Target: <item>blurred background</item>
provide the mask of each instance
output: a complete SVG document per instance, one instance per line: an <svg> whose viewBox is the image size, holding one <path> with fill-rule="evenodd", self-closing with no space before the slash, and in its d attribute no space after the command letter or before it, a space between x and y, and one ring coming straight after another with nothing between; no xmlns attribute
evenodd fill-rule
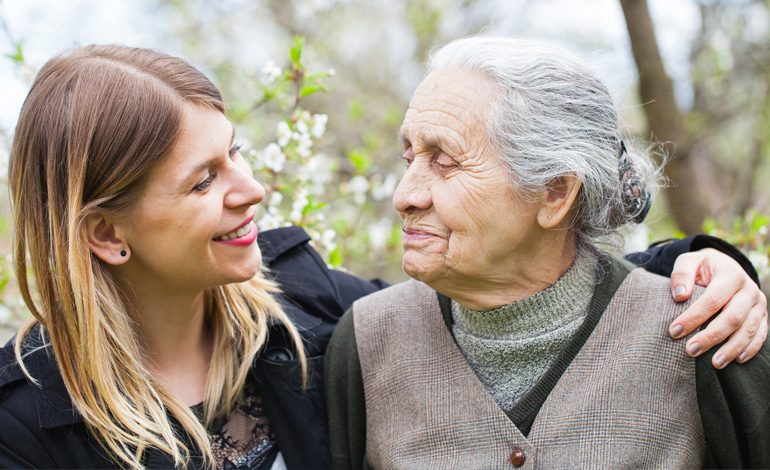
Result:
<svg viewBox="0 0 770 470"><path fill-rule="evenodd" d="M18 113L37 69L52 55L88 43L119 43L152 48L188 59L212 79L223 92L245 153L268 191L259 220L263 229L295 223L306 227L329 264L361 275L396 281L405 278L400 268L400 226L389 200L403 167L396 133L411 94L424 75L424 64L431 50L456 38L474 34L543 38L561 44L585 59L608 85L619 108L625 132L640 145L650 145L670 156L665 172L671 183L657 199L647 223L628 234L627 250L644 248L649 241L703 232L714 233L740 246L767 281L770 185L770 0L217 0L0 0L0 178L5 182L9 143ZM26 315L17 298L10 269L8 197L5 188L0 192L0 305L0 336L4 337Z"/></svg>

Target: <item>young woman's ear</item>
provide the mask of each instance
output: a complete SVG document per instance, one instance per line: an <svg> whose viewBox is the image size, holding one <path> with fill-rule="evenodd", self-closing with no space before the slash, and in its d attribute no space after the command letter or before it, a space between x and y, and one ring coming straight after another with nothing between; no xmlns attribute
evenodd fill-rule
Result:
<svg viewBox="0 0 770 470"><path fill-rule="evenodd" d="M559 227L559 225L568 220L568 215L576 199L582 184L580 180L574 176L565 176L557 179L550 184L548 189L545 191L542 202L537 214L537 221L540 226L545 229L551 229Z"/></svg>
<svg viewBox="0 0 770 470"><path fill-rule="evenodd" d="M92 253L104 262L110 265L121 265L127 262L130 257L130 251L127 240L121 234L119 229L111 219L100 213L96 212L86 216L85 223L87 240Z"/></svg>

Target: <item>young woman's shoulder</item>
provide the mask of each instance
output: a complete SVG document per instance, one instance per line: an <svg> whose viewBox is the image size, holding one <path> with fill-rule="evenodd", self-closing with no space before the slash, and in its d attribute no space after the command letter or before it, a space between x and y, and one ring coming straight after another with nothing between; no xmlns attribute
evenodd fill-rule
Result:
<svg viewBox="0 0 770 470"><path fill-rule="evenodd" d="M310 243L310 238L303 228L293 226L270 230L260 233L258 240L264 264L269 270L269 276L278 283L282 291L281 300L288 315L301 333L312 332L309 336L327 339L339 319L355 300L387 286L383 281L377 279L368 281L349 274L329 268Z"/></svg>
<svg viewBox="0 0 770 470"><path fill-rule="evenodd" d="M13 354L13 346L9 344L0 349L0 429L4 430L0 434L0 467L4 468L25 467L37 467L52 466L53 462L45 457L46 452L38 435L39 425L32 386L25 378Z"/></svg>
<svg viewBox="0 0 770 470"><path fill-rule="evenodd" d="M36 378L38 384L31 382L22 370L16 359L12 341L0 349L0 434L0 468L43 468L66 467L79 468L113 466L102 454L98 446L89 436L79 414L74 410L49 348L45 347L40 339L39 328L35 327L28 335L23 351L24 363L31 375Z"/></svg>

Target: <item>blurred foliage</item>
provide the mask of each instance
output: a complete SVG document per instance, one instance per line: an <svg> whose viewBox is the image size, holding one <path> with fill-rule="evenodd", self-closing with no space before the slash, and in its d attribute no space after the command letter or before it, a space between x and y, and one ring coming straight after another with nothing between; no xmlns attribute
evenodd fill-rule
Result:
<svg viewBox="0 0 770 470"><path fill-rule="evenodd" d="M727 224L723 224L713 218L707 219L704 224L704 233L724 239L735 245L745 253L756 269L762 282L765 291L768 292L768 283L770 283L770 217L751 209L745 217L740 217Z"/></svg>
<svg viewBox="0 0 770 470"><path fill-rule="evenodd" d="M430 50L454 38L486 31L495 22L496 8L503 0L399 0L358 2L351 0L147 0L154 14L165 19L158 38L171 46L166 49L191 61L219 86L228 104L228 115L238 128L238 138L267 194L259 217L263 229L294 223L304 226L330 266L344 267L364 277L381 277L393 281L405 278L400 268L400 223L390 204L391 194L402 170L397 132L412 91L423 75L424 63ZM677 84L692 91L692 101L686 110L687 125L699 144L697 164L713 217L704 229L729 239L750 253L767 253L767 237L751 225L770 211L770 187L764 183L770 176L770 30L767 26L769 4L763 0L703 0L696 3L702 22L692 41L689 82ZM1 21L7 40L2 52L24 77L31 77L22 44ZM567 30L552 33L552 38L592 49L626 46L606 42L598 31L589 38ZM659 200L654 208L651 233L656 239L674 236L677 228L666 214L666 200ZM521 0L510 11L520 19L513 23L516 35L528 35L526 10L546 9L547 4ZM637 102L621 104L624 114L638 112ZM649 136L637 129L640 140ZM754 254L755 264L763 260ZM497 30L495 34L515 33Z"/></svg>
<svg viewBox="0 0 770 470"><path fill-rule="evenodd" d="M394 258L398 256L398 237L392 235L397 226L392 220L379 218L371 202L389 198L395 185L396 175L383 176L377 172L369 153L379 142L370 143L347 152L334 158L327 154L336 150L328 145L333 139L326 131L328 119L327 114L313 114L302 108L305 98L327 90L326 80L335 75L334 70L310 71L303 61L304 38L295 35L284 69L269 61L263 68L261 80L262 95L250 109L255 110L274 104L284 116L276 121L274 139L261 150L251 149L246 152L258 178L266 186L266 199L260 206L262 212L258 224L262 230L291 225L300 225L308 231L315 246L330 266L340 269L355 259L365 259L372 255Z"/></svg>
<svg viewBox="0 0 770 470"><path fill-rule="evenodd" d="M701 24L692 46L690 60L691 64L692 104L687 116L688 126L696 143L696 168L703 187L709 188L707 193L709 212L724 226L732 225L732 220L740 220L751 217L752 210L768 213L770 208L770 195L766 182L770 175L770 25L770 2L762 0L737 1L703 1L698 3Z"/></svg>

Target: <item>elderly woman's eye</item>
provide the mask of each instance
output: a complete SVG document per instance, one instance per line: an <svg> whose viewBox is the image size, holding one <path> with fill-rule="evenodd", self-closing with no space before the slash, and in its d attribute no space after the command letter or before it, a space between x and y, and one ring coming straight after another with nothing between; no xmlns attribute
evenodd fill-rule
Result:
<svg viewBox="0 0 770 470"><path fill-rule="evenodd" d="M410 147L402 154L401 158L405 161L407 169L410 166L414 159L414 154Z"/></svg>
<svg viewBox="0 0 770 470"><path fill-rule="evenodd" d="M435 158L434 164L438 166L441 170L449 170L457 167L458 165L456 161L450 157L442 153Z"/></svg>

